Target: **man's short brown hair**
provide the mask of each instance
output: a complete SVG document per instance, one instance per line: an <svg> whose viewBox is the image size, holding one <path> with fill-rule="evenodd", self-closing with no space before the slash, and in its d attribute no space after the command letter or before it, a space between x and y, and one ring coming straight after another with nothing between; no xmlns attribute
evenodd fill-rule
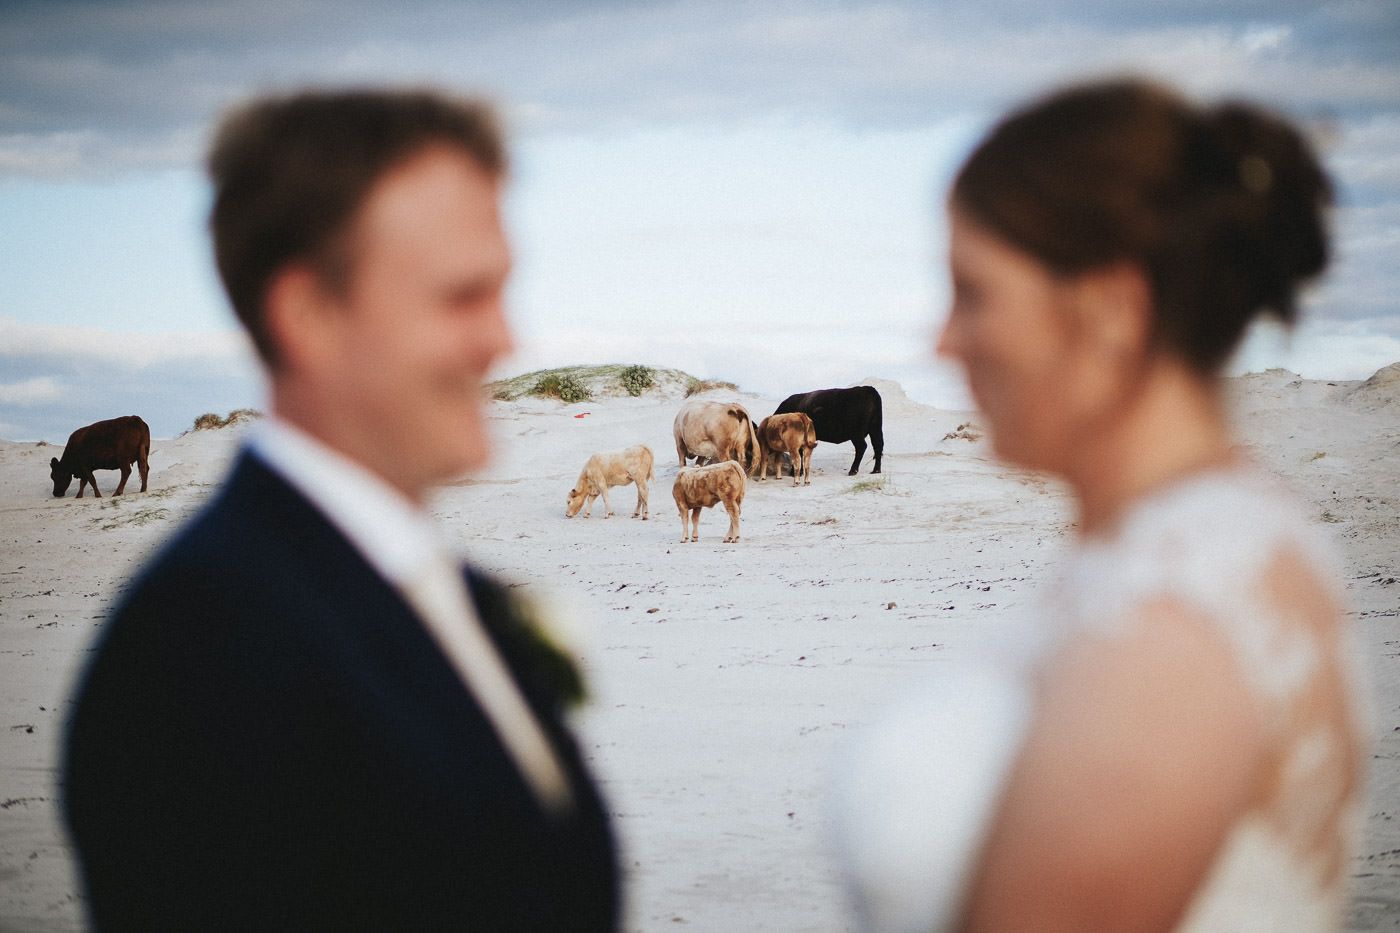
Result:
<svg viewBox="0 0 1400 933"><path fill-rule="evenodd" d="M310 90L286 96L259 98L230 113L219 126L207 163L216 192L210 218L217 266L233 307L263 359L275 365L276 355L264 322L265 292L274 275L292 261L306 261L333 288L344 287L353 261L347 239L356 214L376 182L391 169L430 146L443 145L460 150L493 176L502 175L506 166L504 144L494 112L487 103L426 90Z"/></svg>

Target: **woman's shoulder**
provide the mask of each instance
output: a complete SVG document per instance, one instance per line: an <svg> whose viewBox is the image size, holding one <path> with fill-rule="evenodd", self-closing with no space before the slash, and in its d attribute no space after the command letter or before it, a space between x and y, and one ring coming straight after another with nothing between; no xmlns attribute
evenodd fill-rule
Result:
<svg viewBox="0 0 1400 933"><path fill-rule="evenodd" d="M1193 476L1139 501L1110 534L1083 542L1069 560L1051 598L1066 632L1089 630L1104 634L1125 633L1146 605L1167 603L1209 620L1227 640L1253 686L1274 697L1288 694L1303 678L1322 641L1334 637L1343 602L1339 564L1330 541L1299 498L1281 482L1254 465L1240 464ZM1318 622L1297 625L1304 613Z"/></svg>
<svg viewBox="0 0 1400 933"><path fill-rule="evenodd" d="M1162 596L1177 597L1207 611L1222 609L1260 595L1254 584L1266 577L1272 564L1285 557L1308 565L1321 585L1330 585L1338 576L1338 564L1331 544L1298 497L1279 480L1255 466L1245 464L1198 474L1142 498L1127 511L1111 532L1082 541L1069 558L1062 578L1066 596L1088 599L1088 604L1075 607L1086 616L1113 616L1135 602Z"/></svg>

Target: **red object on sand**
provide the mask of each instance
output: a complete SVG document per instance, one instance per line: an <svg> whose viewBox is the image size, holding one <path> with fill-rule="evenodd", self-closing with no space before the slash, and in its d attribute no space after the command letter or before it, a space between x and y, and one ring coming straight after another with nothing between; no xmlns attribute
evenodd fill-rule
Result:
<svg viewBox="0 0 1400 933"><path fill-rule="evenodd" d="M575 415L574 417L577 419L581 419L585 417L591 413L589 412L584 412Z"/></svg>

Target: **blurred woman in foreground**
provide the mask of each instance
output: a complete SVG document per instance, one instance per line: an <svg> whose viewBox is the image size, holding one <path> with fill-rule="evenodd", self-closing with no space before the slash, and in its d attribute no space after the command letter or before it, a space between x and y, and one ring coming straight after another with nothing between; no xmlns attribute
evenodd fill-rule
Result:
<svg viewBox="0 0 1400 933"><path fill-rule="evenodd" d="M1064 479L1077 503L1077 542L1037 621L1046 642L1024 666L960 664L875 726L856 752L841 787L842 848L864 920L874 929L1077 930L1318 930L1340 925L1359 820L1366 755L1359 686L1344 649L1340 584L1329 550L1309 516L1277 482L1238 453L1227 425L1219 373L1250 321L1265 312L1292 323L1297 289L1326 266L1328 182L1303 137L1287 124L1246 104L1199 107L1152 83L1122 80L1065 90L1006 118L974 152L956 178L949 205L953 305L937 351L961 364L1001 459Z"/></svg>

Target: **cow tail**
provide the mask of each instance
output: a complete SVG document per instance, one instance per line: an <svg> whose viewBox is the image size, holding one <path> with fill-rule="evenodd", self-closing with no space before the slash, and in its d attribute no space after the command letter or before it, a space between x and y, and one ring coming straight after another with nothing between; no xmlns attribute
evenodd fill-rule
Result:
<svg viewBox="0 0 1400 933"><path fill-rule="evenodd" d="M872 389L874 396L873 414L870 437L877 462L882 456L884 446L882 400L878 392Z"/></svg>

